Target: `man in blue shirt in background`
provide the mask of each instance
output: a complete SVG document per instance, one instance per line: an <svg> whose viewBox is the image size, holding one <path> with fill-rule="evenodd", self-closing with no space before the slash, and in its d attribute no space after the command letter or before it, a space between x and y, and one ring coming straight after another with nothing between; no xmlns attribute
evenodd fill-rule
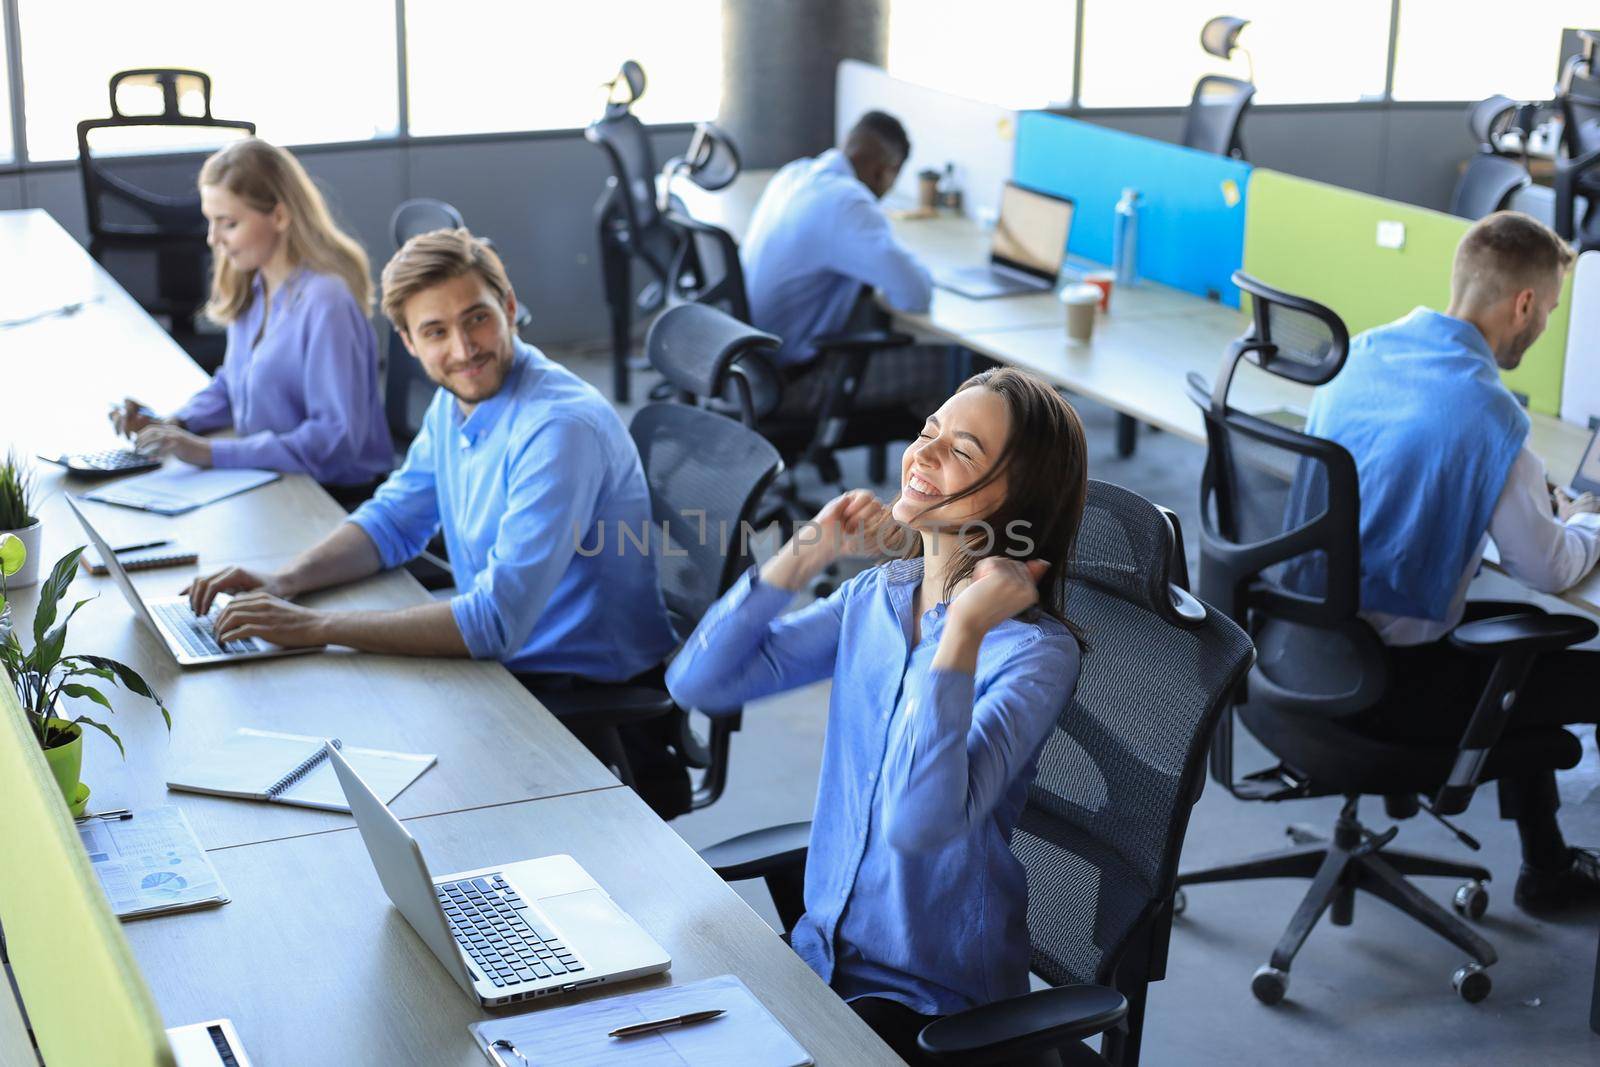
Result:
<svg viewBox="0 0 1600 1067"><path fill-rule="evenodd" d="M911 150L903 124L885 112L871 111L850 130L842 147L786 164L772 179L756 207L741 254L753 325L781 337L777 359L792 376L782 404L785 412L814 412L828 387L816 364L816 338L845 330L861 297L878 288L891 308L914 313L928 310L933 288L929 271L895 237L879 201L892 188ZM869 360L856 397L858 409L906 406L919 418L934 410L949 392L951 383L943 350L910 347L877 353Z"/></svg>
<svg viewBox="0 0 1600 1067"><path fill-rule="evenodd" d="M336 644L379 653L494 659L544 685L619 682L659 676L663 658L676 644L659 590L654 561L639 545L651 518L650 497L637 450L614 409L595 389L514 335L516 300L500 260L486 244L463 230L441 230L410 239L383 270L383 310L431 380L440 386L403 464L349 520L277 573L233 567L194 583L189 592L195 612L206 613L217 593L238 593L217 617L218 640L258 637L286 646ZM390 611L326 611L295 605L291 598L402 565L417 556L441 526L457 590L452 598Z"/></svg>

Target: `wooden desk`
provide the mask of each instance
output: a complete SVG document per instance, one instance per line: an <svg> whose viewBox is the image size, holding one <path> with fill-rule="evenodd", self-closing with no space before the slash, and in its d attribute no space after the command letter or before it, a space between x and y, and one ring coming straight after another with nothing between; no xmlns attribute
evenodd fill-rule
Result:
<svg viewBox="0 0 1600 1067"><path fill-rule="evenodd" d="M346 831L214 852L212 858L234 901L224 908L132 924L124 928L148 976L167 1025L224 1015L231 1019L258 1064L328 1065L398 1063L475 1067L485 1062L466 1032L467 1024L487 1017L449 977L384 894L357 832ZM861 1065L899 1062L766 925L626 788L408 821L436 875L549 854L570 853L672 957L671 982L735 972L821 1064ZM657 978L598 990L593 997L664 983Z"/></svg>
<svg viewBox="0 0 1600 1067"><path fill-rule="evenodd" d="M118 658L138 669L166 697L175 719L170 740L155 710L136 698L116 696L115 726L130 750L125 764L103 738L87 742L84 776L94 790L92 808L179 804L211 854L235 902L219 909L137 922L124 928L169 1026L228 1015L257 1063L482 1063L464 1025L482 1016L431 958L385 898L348 816L164 791L166 773L242 725L342 737L354 744L438 754L440 762L397 799L393 809L414 827L439 872L566 851L576 856L672 954L676 981L736 972L822 1063L897 1063L882 1042L630 791L625 789L497 663L330 653L180 671L108 580L80 575L73 592L99 594L72 622L68 646ZM174 408L206 380L191 361L51 218L40 211L0 213L0 319L93 296L83 311L0 332L0 377L7 402L0 440L31 452L85 448L108 438L104 402L130 393L160 409ZM232 561L271 567L319 539L345 515L308 477L293 477L173 519L94 504L85 509L112 543L155 536L176 538L200 552L204 569ZM421 602L427 595L405 572L393 572L310 599L333 607L392 608ZM81 491L59 472L41 471L46 561L85 541L59 494ZM173 593L200 567L139 573L139 588ZM18 623L29 624L38 594L24 590L15 597ZM7 1015L0 1012L0 1048L5 1048Z"/></svg>

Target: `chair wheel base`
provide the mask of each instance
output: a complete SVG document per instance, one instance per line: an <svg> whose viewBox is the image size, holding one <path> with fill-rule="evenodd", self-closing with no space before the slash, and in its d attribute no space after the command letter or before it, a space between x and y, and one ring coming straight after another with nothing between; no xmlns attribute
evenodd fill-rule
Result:
<svg viewBox="0 0 1600 1067"><path fill-rule="evenodd" d="M1492 980L1483 967L1475 962L1470 962L1457 969L1452 976L1452 985L1460 997L1468 1003L1480 1003L1490 994L1492 987Z"/></svg>
<svg viewBox="0 0 1600 1067"><path fill-rule="evenodd" d="M1289 982L1289 976L1287 972L1278 969L1269 963L1257 969L1252 978L1251 990L1256 999L1265 1005L1272 1006L1278 1004L1285 998Z"/></svg>
<svg viewBox="0 0 1600 1067"><path fill-rule="evenodd" d="M1458 887L1452 898L1452 904L1457 913L1473 920L1481 919L1485 913L1489 903L1489 893L1483 882L1476 880L1471 880Z"/></svg>

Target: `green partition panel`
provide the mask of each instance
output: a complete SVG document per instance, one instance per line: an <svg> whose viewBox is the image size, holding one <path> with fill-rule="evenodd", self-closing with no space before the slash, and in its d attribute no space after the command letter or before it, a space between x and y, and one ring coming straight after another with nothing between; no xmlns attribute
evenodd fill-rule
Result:
<svg viewBox="0 0 1600 1067"><path fill-rule="evenodd" d="M1257 167L1252 177L1247 205L1243 270L1271 285L1324 303L1340 314L1352 334L1399 318L1419 304L1443 311L1449 302L1449 285L1454 249L1471 222L1457 217ZM1559 306L1541 339L1528 351L1519 369L1502 375L1508 387L1527 396L1531 411L1558 415L1570 312L1571 278L1569 273ZM1398 249L1377 246L1378 223L1395 221L1404 225L1404 245Z"/></svg>
<svg viewBox="0 0 1600 1067"><path fill-rule="evenodd" d="M174 1060L156 1007L89 862L59 790L25 722L9 680L0 671L0 843L0 917L15 978L46 1067L173 1067ZM10 994L0 981L0 996Z"/></svg>

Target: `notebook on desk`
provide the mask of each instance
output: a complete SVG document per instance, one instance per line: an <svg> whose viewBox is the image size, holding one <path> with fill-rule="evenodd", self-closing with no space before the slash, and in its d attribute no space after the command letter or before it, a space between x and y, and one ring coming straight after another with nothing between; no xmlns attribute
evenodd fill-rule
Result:
<svg viewBox="0 0 1600 1067"><path fill-rule="evenodd" d="M567 1067L608 1067L616 1064L697 1067L802 1067L815 1061L735 975L724 975L686 984L670 986L473 1024L467 1028L490 1063L500 1067L515 1067L558 1062ZM632 1037L610 1037L610 1032L621 1027L700 1011L722 1009L720 1017Z"/></svg>
<svg viewBox="0 0 1600 1067"><path fill-rule="evenodd" d="M218 747L173 774L167 783L169 789L314 808L349 813L350 807L326 756L325 738L240 728ZM335 739L335 745L385 803L389 803L437 761L433 754L411 754L346 746Z"/></svg>
<svg viewBox="0 0 1600 1067"><path fill-rule="evenodd" d="M85 499L168 515L178 515L278 480L278 472L249 469L198 468L178 461L159 470L129 478L84 494Z"/></svg>

